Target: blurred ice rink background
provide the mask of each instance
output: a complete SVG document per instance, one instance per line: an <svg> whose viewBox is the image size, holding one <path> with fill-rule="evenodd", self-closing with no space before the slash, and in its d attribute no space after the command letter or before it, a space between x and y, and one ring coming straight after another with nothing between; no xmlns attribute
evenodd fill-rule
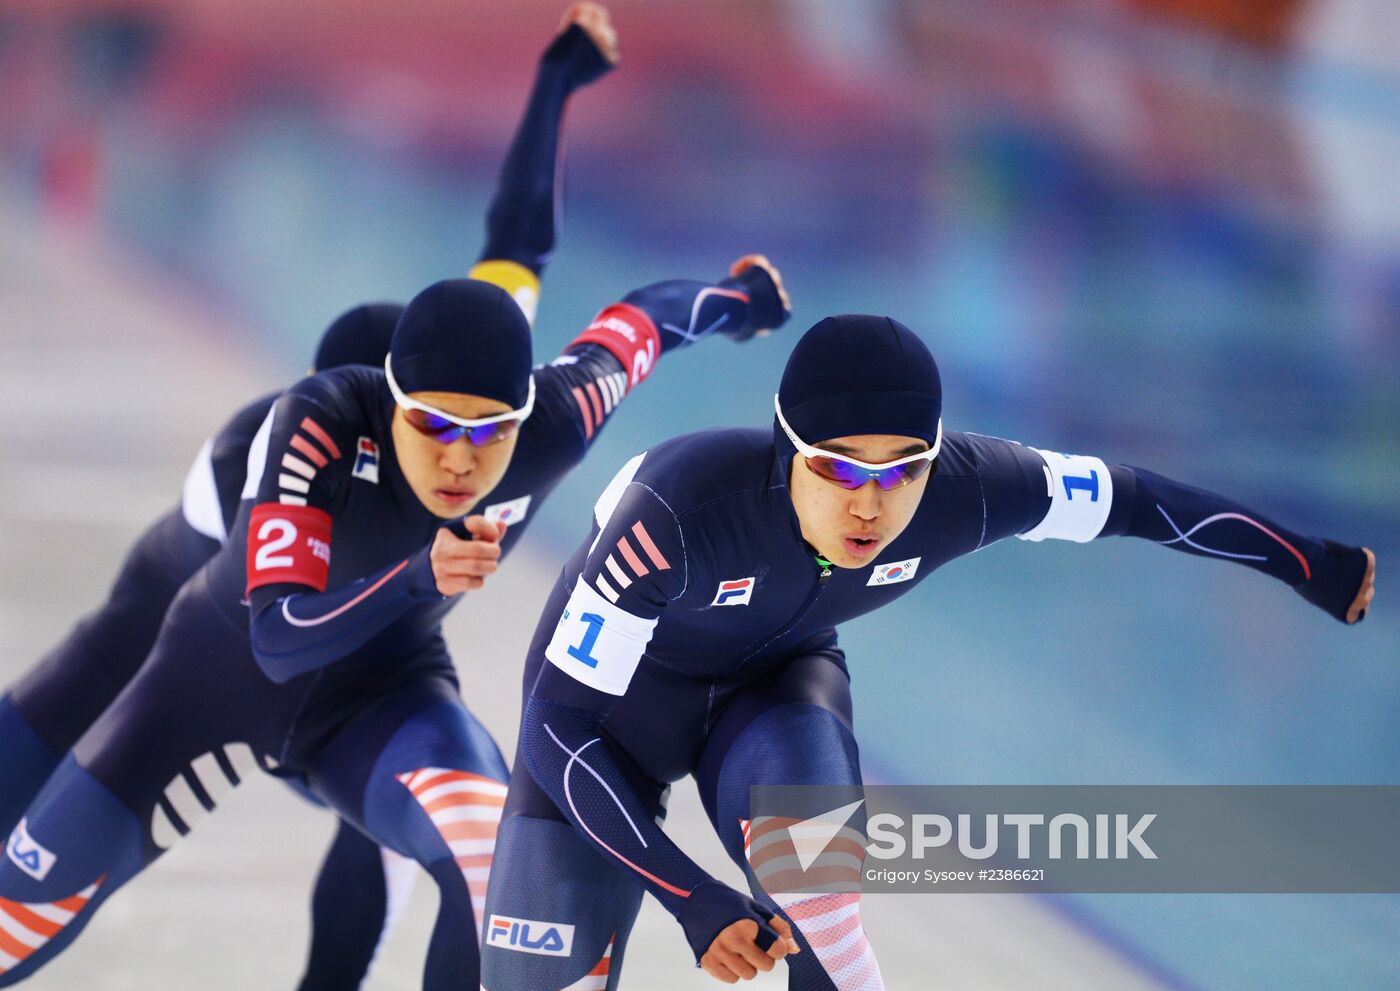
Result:
<svg viewBox="0 0 1400 991"><path fill-rule="evenodd" d="M1234 496L1299 529L1375 548L1381 563L1376 612L1349 631L1259 575L1126 541L1057 546L1010 543L951 566L915 596L845 629L863 754L870 777L924 783L1400 783L1400 631L1389 578L1400 544L1400 5L1383 0L991 0L650 2L612 2L624 67L574 101L568 124L569 192L563 239L546 277L537 335L541 360L559 350L603 302L654 278L714 276L738 254L763 250L782 267L797 306L792 335L829 311L888 311L921 332L943 365L948 425L1136 464ZM564 1L9 0L0 10L0 682L9 682L99 599L128 542L175 498L189 458L236 405L303 370L323 324L356 301L406 298L427 282L464 272L480 247L484 211L537 55L553 30ZM891 988L1387 988L1400 986L1400 896L870 897L867 924ZM331 823L270 782L258 782L103 909L81 941L31 984L35 988L291 988L304 950L309 887ZM582 536L594 496L621 460L660 438L702 425L765 423L791 335L735 350L711 345L669 361L554 498L502 580L458 610L448 630L468 702L513 751L519 658L560 559ZM704 987L673 921L649 902L628 957L628 988ZM426 888L371 974L374 989L415 987L433 906ZM690 791L671 816L678 840L725 868Z"/></svg>

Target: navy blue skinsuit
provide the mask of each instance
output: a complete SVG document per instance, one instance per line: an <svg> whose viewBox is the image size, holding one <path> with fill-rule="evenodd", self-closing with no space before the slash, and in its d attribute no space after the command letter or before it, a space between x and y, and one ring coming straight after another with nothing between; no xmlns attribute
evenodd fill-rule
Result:
<svg viewBox="0 0 1400 991"><path fill-rule="evenodd" d="M437 594L426 551L442 522L420 505L399 471L389 428L393 405L382 370L351 366L302 379L281 397L251 443L245 497L226 546L186 583L170 607L152 654L130 684L83 736L31 805L14 836L24 856L0 862L0 912L21 921L41 911L68 913L60 925L30 930L28 952L0 973L0 987L31 974L75 937L101 901L160 854L256 766L304 778L314 794L382 845L418 861L438 883L442 900L423 981L428 988L474 986L478 980L473 901L480 907L507 775L498 749L461 703L439 622L456 601ZM559 360L535 369L536 399L501 484L481 500L488 518L515 519L502 544L509 554L539 503L586 452L630 390L650 372L662 351L700 338L705 327L739 338L785 319L770 278L756 267L722 283L668 282L640 290L604 310Z"/></svg>
<svg viewBox="0 0 1400 991"><path fill-rule="evenodd" d="M222 546L236 513L246 470L248 445L278 394L273 392L241 409L202 450L186 482L187 499L196 515L197 528L180 505L165 513L142 534L124 560L107 601L18 681L0 703L0 740L6 760L0 762L0 831L7 835L61 758L135 674L153 644L169 603L182 584Z"/></svg>
<svg viewBox="0 0 1400 991"><path fill-rule="evenodd" d="M847 671L835 627L910 592L943 564L1005 538L1089 540L1106 535L1131 534L1204 556L1234 559L1283 580L1339 619L1360 587L1366 561L1360 550L1299 536L1227 500L1138 469L1034 449L994 437L948 432L934 473L907 528L860 569L827 566L803 540L788 488L793 448L766 430L723 429L676 437L627 463L598 501L593 532L568 563L544 611L528 658L519 752L497 848L483 953L483 984L492 991L564 987L600 965L615 988L619 958L644 889L677 915L698 958L721 928L738 919L762 920L781 910L798 932L804 952L787 958L792 988L881 988L882 980L859 923L855 895L771 897L747 873L756 903L710 878L666 838L658 823L666 784L692 773L714 826L736 864L747 868L749 784L860 783ZM568 954L520 952L521 933L534 943L554 932ZM498 920L531 920L526 929L498 926Z"/></svg>
<svg viewBox="0 0 1400 991"><path fill-rule="evenodd" d="M182 503L152 523L127 554L107 600L23 676L0 701L0 834L8 836L61 759L135 675L150 652L169 605L180 587L228 541L244 485L250 443L279 393L272 393L239 410L201 451L185 482ZM532 92L505 163L489 215L486 247L471 274L513 291L531 316L539 277L557 240L561 159L557 154L563 111L572 92L604 75L609 67L580 28L563 32L543 55ZM301 988L305 990L358 987L367 969L387 920L389 874L382 864L379 847L343 822L319 876L313 906L313 944ZM381 365L398 305L367 306L355 327L366 332L363 338L327 337L316 355L320 370L353 360Z"/></svg>

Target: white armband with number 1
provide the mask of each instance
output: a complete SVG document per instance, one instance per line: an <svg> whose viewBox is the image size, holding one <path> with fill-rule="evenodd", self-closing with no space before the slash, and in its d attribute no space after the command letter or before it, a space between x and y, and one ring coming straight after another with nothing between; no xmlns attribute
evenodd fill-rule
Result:
<svg viewBox="0 0 1400 991"><path fill-rule="evenodd" d="M1087 542L1098 536L1107 521L1112 503L1112 481L1107 465L1097 457L1064 454L1032 448L1044 459L1050 507L1042 521L1026 533L1017 535L1020 539L1034 541L1053 539Z"/></svg>
<svg viewBox="0 0 1400 991"><path fill-rule="evenodd" d="M599 691L618 696L624 695L657 624L657 620L637 617L611 603L585 582L580 576L561 616L553 636L545 651L547 660L574 679Z"/></svg>

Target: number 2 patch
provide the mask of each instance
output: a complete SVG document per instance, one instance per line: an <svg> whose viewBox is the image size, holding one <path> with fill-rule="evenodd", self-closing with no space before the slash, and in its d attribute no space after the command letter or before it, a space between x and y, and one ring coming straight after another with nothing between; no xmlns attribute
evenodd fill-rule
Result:
<svg viewBox="0 0 1400 991"><path fill-rule="evenodd" d="M650 375L660 350L660 335L653 321L645 311L626 303L615 303L600 311L584 332L573 343L594 343L609 350L629 373L629 390Z"/></svg>
<svg viewBox="0 0 1400 991"><path fill-rule="evenodd" d="M331 516L319 508L264 502L253 509L249 525L247 556L247 592L266 585L289 583L309 586L323 592L327 586L330 562Z"/></svg>

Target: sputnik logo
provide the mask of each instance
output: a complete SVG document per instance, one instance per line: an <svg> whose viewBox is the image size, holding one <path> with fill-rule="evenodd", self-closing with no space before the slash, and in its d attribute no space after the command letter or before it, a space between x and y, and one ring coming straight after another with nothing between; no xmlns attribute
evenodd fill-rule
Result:
<svg viewBox="0 0 1400 991"><path fill-rule="evenodd" d="M808 870L864 802L862 799L790 825L788 831L802 871Z"/></svg>

